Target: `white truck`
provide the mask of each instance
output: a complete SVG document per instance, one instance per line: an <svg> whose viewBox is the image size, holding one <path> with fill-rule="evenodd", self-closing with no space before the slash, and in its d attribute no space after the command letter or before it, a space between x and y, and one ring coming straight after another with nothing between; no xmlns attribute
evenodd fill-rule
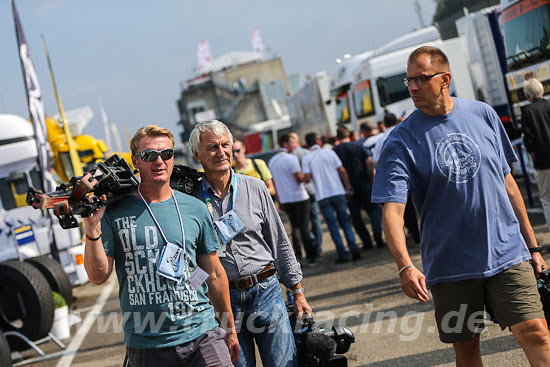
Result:
<svg viewBox="0 0 550 367"><path fill-rule="evenodd" d="M354 99L356 98L351 87L355 79L355 74L361 67L361 63L369 58L373 55L374 51L371 50L355 55L347 59L345 58L330 74L330 92L331 100L335 107L335 121L337 126L344 124L348 124L353 127L358 126L357 119L357 115L354 110L355 103ZM368 97L364 103L369 103ZM369 85L367 89L371 87Z"/></svg>
<svg viewBox="0 0 550 367"><path fill-rule="evenodd" d="M353 106L353 112L357 126L352 124L353 129L357 129L359 124L368 121L376 127L375 123L382 120L385 112L392 112L399 118L406 118L415 108L409 95L408 90L402 82L405 77L408 57L412 51L421 46L434 46L443 50L448 56L451 66L451 72L454 77L451 82L451 94L457 96L470 99L474 97L469 73L466 67L466 61L463 56L460 42L455 39L443 41L435 27L431 26L407 34L392 41L377 49L368 57L361 61L357 69L352 74L354 78L351 86Z"/></svg>
<svg viewBox="0 0 550 367"><path fill-rule="evenodd" d="M37 162L37 151L32 126L30 122L16 115L0 115L0 261L15 259L22 259L51 254L50 233L53 229L53 237L59 253L60 262L68 276L72 285L80 285L88 281L82 262L83 248L84 244L82 240L83 228L75 228L67 230L62 229L58 222L57 218L53 217L51 227L48 218L42 211L36 210L26 204L26 198L29 185L38 188L42 187L41 175Z"/></svg>
<svg viewBox="0 0 550 367"><path fill-rule="evenodd" d="M72 302L72 286L86 283L88 279L83 263L84 245L82 228L62 229L56 217L50 218L46 213L25 204L29 186L42 189L42 176L37 159L37 148L31 123L19 116L0 114L0 329L6 333L12 349L23 349L29 346L22 339L8 334L17 332L32 340L42 339L49 334L53 322L54 306L52 290L61 294L69 307ZM51 257L52 249L58 251L59 263ZM5 348L5 339L0 338L0 349Z"/></svg>
<svg viewBox="0 0 550 367"><path fill-rule="evenodd" d="M402 81L406 74L407 60L410 53L415 49L422 46L434 46L443 49L449 57L453 76L451 88L451 94L464 98L473 99L474 95L472 84L467 66L467 62L464 57L460 39L442 40L436 27L430 26L404 35L387 43L377 49L358 54L344 61L331 76L330 93L336 109L336 125L345 124L357 132L361 123L368 122L375 126L378 121L383 120L384 112L392 112L398 117L406 117L415 109L407 89Z"/></svg>

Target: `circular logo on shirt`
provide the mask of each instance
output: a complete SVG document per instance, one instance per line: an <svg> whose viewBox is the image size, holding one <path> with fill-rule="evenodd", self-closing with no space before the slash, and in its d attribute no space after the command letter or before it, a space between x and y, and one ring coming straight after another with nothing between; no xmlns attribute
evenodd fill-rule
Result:
<svg viewBox="0 0 550 367"><path fill-rule="evenodd" d="M478 173L480 167L481 157L481 153L478 145L468 136L462 133L452 133L447 135L437 142L436 149L436 162L441 174L445 176L450 181L458 183L463 183L467 182Z"/></svg>

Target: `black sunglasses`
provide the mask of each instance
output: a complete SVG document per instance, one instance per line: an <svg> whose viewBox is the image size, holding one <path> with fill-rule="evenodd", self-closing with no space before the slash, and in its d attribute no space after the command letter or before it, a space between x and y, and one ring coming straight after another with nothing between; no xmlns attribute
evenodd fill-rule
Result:
<svg viewBox="0 0 550 367"><path fill-rule="evenodd" d="M138 153L142 160L146 162L151 162L156 161L158 156L160 155L161 159L164 161L171 159L174 155L174 150L169 148L161 150L156 150L148 149Z"/></svg>
<svg viewBox="0 0 550 367"><path fill-rule="evenodd" d="M240 153L241 151L241 149L233 149L233 153Z"/></svg>

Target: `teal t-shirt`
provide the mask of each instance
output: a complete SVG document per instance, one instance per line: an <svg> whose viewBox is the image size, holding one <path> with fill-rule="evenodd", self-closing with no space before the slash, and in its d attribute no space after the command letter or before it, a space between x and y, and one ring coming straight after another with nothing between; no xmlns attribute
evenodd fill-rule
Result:
<svg viewBox="0 0 550 367"><path fill-rule="evenodd" d="M166 243L142 200L132 195L126 199L108 207L102 220L102 239L106 254L114 259L119 286L119 298L123 314L124 342L129 347L143 349L173 347L195 339L218 325L213 308L207 296L208 287L205 282L197 291L183 281L179 284L156 274L157 260ZM196 257L202 254L208 254L217 250L219 243L208 211L204 203L188 195L175 191L174 194L177 200L183 221L188 268L186 272L187 277L197 266ZM182 233L174 200L171 198L162 202L149 204L168 241L182 247Z"/></svg>

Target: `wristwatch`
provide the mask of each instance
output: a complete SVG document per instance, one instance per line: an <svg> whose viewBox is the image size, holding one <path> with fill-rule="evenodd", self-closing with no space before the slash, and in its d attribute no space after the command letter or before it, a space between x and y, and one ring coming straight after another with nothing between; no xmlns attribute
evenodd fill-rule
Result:
<svg viewBox="0 0 550 367"><path fill-rule="evenodd" d="M292 290L292 294L295 295L299 293L304 293L304 288L297 288Z"/></svg>
<svg viewBox="0 0 550 367"><path fill-rule="evenodd" d="M532 253L542 253L542 249L540 246L538 247L529 248L529 252Z"/></svg>

